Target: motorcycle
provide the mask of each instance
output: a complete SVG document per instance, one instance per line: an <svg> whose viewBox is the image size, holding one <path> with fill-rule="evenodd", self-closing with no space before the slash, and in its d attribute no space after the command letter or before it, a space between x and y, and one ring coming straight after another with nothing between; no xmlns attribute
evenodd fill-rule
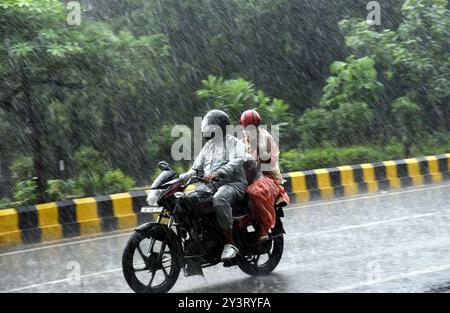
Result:
<svg viewBox="0 0 450 313"><path fill-rule="evenodd" d="M122 267L125 280L132 290L138 293L166 293L174 286L182 269L185 276L198 275L203 275L203 268L216 265L221 263L221 254L224 244L224 239L217 222L212 207L212 197L215 191L212 184L207 184L201 176L197 175L185 182L170 167L166 162L162 161L158 165L162 172L153 183L147 198L148 207L143 207L140 212L156 214L157 218L156 222L150 222L137 227L127 243L123 252L122 261ZM235 259L223 262L224 267L237 266L245 273L252 276L266 275L272 272L280 262L283 253L285 232L281 219L284 215L283 210L285 203L275 204L276 216L276 222L274 228L269 231L269 240L259 243L256 229L257 225L250 215L246 201L233 206L233 236L239 251L238 255ZM203 183L200 188L189 192L185 191L189 185Z"/></svg>

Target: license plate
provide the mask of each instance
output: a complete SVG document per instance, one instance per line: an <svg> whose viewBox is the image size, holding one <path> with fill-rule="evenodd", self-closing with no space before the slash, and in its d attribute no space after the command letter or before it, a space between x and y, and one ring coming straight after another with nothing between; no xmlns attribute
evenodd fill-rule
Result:
<svg viewBox="0 0 450 313"><path fill-rule="evenodd" d="M141 210L142 213L161 213L163 209L163 207L142 207Z"/></svg>

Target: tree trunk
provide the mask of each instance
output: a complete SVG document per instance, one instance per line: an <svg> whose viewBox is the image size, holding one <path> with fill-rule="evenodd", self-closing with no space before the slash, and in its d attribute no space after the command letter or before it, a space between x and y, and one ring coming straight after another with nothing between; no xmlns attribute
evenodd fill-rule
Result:
<svg viewBox="0 0 450 313"><path fill-rule="evenodd" d="M37 201L41 203L45 202L47 198L45 192L47 188L45 169L45 158L42 143L42 125L41 116L32 97L32 86L26 74L22 72L22 79L24 94L25 105L28 118L29 134L29 138L32 151L33 167L36 178L37 188Z"/></svg>
<svg viewBox="0 0 450 313"><path fill-rule="evenodd" d="M0 179L2 182L2 184L0 184L0 199L4 196L11 198L12 194L11 181L11 177L10 172L8 166L8 162L4 161L3 157L4 156L0 157Z"/></svg>

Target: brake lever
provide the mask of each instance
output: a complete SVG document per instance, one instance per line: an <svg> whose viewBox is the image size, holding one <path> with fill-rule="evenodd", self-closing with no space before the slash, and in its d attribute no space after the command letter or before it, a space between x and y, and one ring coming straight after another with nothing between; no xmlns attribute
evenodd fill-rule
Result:
<svg viewBox="0 0 450 313"><path fill-rule="evenodd" d="M195 176L191 178L186 182L185 186L189 186L190 184L195 183L199 181L205 183L206 183L204 179L200 177Z"/></svg>

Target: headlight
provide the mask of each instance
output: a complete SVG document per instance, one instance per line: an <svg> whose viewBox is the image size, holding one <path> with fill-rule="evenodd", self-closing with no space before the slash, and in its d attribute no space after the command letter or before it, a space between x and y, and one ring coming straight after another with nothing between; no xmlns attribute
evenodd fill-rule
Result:
<svg viewBox="0 0 450 313"><path fill-rule="evenodd" d="M157 201L163 193L165 191L162 189L151 189L149 193L146 200L149 206L156 207L158 207Z"/></svg>
<svg viewBox="0 0 450 313"><path fill-rule="evenodd" d="M175 192L174 195L177 199L184 197L185 193L183 192Z"/></svg>

